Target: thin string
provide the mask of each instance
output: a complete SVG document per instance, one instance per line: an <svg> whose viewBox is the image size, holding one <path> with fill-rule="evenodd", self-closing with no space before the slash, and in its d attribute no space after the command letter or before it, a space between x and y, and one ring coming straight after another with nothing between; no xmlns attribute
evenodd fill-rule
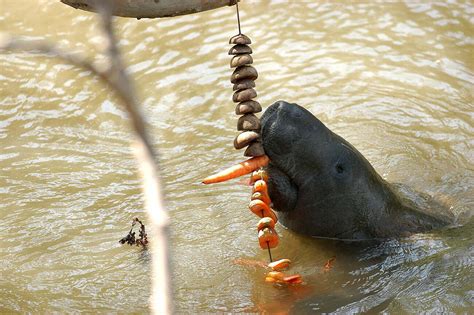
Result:
<svg viewBox="0 0 474 315"><path fill-rule="evenodd" d="M273 262L271 251L269 246L269 242L267 240L266 244L267 242L267 247L269 256L270 262Z"/></svg>
<svg viewBox="0 0 474 315"><path fill-rule="evenodd" d="M238 3L239 1L237 0L236 5L237 20L238 22L239 35L243 34L241 32L240 18L239 11Z"/></svg>

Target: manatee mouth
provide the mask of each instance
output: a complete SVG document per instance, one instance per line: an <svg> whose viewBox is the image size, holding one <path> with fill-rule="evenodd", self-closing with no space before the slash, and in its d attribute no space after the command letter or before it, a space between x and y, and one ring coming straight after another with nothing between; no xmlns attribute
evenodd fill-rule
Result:
<svg viewBox="0 0 474 315"><path fill-rule="evenodd" d="M262 128L261 132L262 136L262 143L270 161L267 167L267 171L269 174L269 193L274 205L274 209L280 212L288 212L294 209L296 205L298 197L298 188L300 183L304 176L299 176L300 172L298 159L299 155L298 144L301 140L303 128L297 123L301 115L298 113L299 107L294 104L290 104L283 101L279 101L270 106L261 117Z"/></svg>

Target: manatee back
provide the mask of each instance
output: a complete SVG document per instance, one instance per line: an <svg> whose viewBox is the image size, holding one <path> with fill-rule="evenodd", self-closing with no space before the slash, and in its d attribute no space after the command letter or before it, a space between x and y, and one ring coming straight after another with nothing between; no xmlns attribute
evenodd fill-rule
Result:
<svg viewBox="0 0 474 315"><path fill-rule="evenodd" d="M445 205L435 199L431 195L417 191L404 184L398 183L393 183L389 185L398 197L402 205L407 208L415 215L419 218L421 224L426 226L427 230L440 227L447 226L454 223L455 219L454 213Z"/></svg>

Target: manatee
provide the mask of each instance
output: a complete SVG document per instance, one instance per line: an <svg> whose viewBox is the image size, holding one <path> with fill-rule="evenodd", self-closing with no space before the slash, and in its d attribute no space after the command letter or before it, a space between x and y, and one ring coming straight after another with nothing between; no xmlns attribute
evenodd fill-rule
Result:
<svg viewBox="0 0 474 315"><path fill-rule="evenodd" d="M283 101L278 101L269 107L261 117L261 136L264 149L270 160L267 170L269 177L268 187L269 193L281 224L289 229L299 233L312 236L354 240L399 237L443 227L452 222L453 218L444 207L426 194L419 193L401 184L391 184L384 180L362 154L347 141L330 130L310 112L301 106Z"/></svg>

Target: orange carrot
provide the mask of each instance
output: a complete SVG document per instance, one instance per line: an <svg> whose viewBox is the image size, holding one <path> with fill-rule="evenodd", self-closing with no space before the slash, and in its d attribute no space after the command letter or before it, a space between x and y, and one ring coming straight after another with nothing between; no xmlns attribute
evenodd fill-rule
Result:
<svg viewBox="0 0 474 315"><path fill-rule="evenodd" d="M265 228L274 228L275 226L275 221L270 217L263 217L258 223L257 227L257 231L263 230Z"/></svg>
<svg viewBox="0 0 474 315"><path fill-rule="evenodd" d="M288 285L295 284L299 284L303 283L301 275L297 274L292 275L288 276L281 272L275 271L270 271L266 276L265 281L268 282L273 283L290 284Z"/></svg>
<svg viewBox="0 0 474 315"><path fill-rule="evenodd" d="M265 204L270 205L271 203L271 201L268 195L264 193L260 192L256 192L251 196L251 200L255 200L257 199L263 201Z"/></svg>
<svg viewBox="0 0 474 315"><path fill-rule="evenodd" d="M297 274L294 275L285 277L284 276L283 280L285 283L292 284L300 284L302 283L302 279L301 275Z"/></svg>
<svg viewBox="0 0 474 315"><path fill-rule="evenodd" d="M258 216L260 217L264 217L267 212L270 211L270 207L261 200L257 199L253 200L249 203L249 209Z"/></svg>
<svg viewBox="0 0 474 315"><path fill-rule="evenodd" d="M259 231L258 236L259 246L260 244L261 249L273 248L277 247L279 242L279 238L277 233L274 229L266 228L264 229Z"/></svg>
<svg viewBox="0 0 474 315"><path fill-rule="evenodd" d="M249 209L256 215L261 218L266 217L270 217L275 223L279 220L278 219L276 215L270 207L260 200L256 199L256 200L251 201L249 205Z"/></svg>
<svg viewBox="0 0 474 315"><path fill-rule="evenodd" d="M254 184L253 188L252 193L259 192L263 193L264 194L268 195L268 190L267 183L263 180L257 180Z"/></svg>
<svg viewBox="0 0 474 315"><path fill-rule="evenodd" d="M269 267L273 270L278 271L286 269L288 269L291 262L289 259L280 259L280 260L269 263L268 266Z"/></svg>
<svg viewBox="0 0 474 315"><path fill-rule="evenodd" d="M247 160L229 168L208 177L203 180L203 184L208 184L221 182L242 176L250 173L261 167L265 166L269 163L269 159L267 155L261 155L263 156L254 157Z"/></svg>
<svg viewBox="0 0 474 315"><path fill-rule="evenodd" d="M275 213L272 209L269 209L271 210L266 213L264 213L264 217L270 217L275 223L278 222L278 219Z"/></svg>
<svg viewBox="0 0 474 315"><path fill-rule="evenodd" d="M275 278L267 276L266 278L265 276L265 281L267 282L274 283L278 281L275 279Z"/></svg>
<svg viewBox="0 0 474 315"><path fill-rule="evenodd" d="M249 182L250 185L253 185L256 181L262 179L260 180L268 181L268 175L266 171L262 169L259 170L255 171L251 174L251 176Z"/></svg>
<svg viewBox="0 0 474 315"><path fill-rule="evenodd" d="M272 271L268 272L268 273L266 277L268 277L276 280L276 281L280 280L280 281L284 279L285 278L285 274L281 272L275 271Z"/></svg>

